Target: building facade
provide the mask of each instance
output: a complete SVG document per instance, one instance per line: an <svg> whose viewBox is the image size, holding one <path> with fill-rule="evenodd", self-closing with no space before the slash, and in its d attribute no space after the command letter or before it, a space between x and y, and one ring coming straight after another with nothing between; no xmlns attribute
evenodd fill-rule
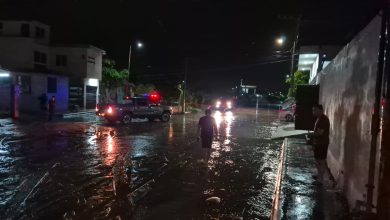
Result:
<svg viewBox="0 0 390 220"><path fill-rule="evenodd" d="M53 75L65 76L69 78L69 87L68 91L69 95L68 107L71 109L76 108L80 108L89 109L94 108L99 99L98 94L102 71L102 56L106 53L102 50L90 45L54 45L50 44L50 26L34 21L0 21L0 65L4 68L12 72L25 73L43 73Z"/></svg>
<svg viewBox="0 0 390 220"><path fill-rule="evenodd" d="M321 45L315 46L301 46L299 50L298 70L303 71L310 71L310 78L309 82L314 85L319 83L318 74L321 70L325 68L338 53L342 48L342 46L327 45L319 46Z"/></svg>

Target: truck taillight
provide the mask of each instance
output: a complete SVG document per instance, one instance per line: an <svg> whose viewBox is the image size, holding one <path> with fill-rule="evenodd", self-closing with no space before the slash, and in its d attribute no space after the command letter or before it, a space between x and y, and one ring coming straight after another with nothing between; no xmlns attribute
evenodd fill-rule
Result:
<svg viewBox="0 0 390 220"><path fill-rule="evenodd" d="M97 113L99 110L99 109L98 105L96 105L95 110Z"/></svg>
<svg viewBox="0 0 390 220"><path fill-rule="evenodd" d="M109 114L112 114L113 112L113 110L111 106L109 106L107 110L108 115Z"/></svg>

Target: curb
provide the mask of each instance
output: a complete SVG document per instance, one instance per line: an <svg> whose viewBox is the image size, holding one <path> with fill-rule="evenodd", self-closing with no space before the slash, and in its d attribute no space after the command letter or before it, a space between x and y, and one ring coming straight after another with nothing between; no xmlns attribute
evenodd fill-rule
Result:
<svg viewBox="0 0 390 220"><path fill-rule="evenodd" d="M273 198L271 214L270 220L279 220L281 217L280 201L281 183L283 179L283 173L285 158L285 154L286 140L284 140L282 145L281 147L280 156L278 164L278 170L276 179L275 184L274 194Z"/></svg>
<svg viewBox="0 0 390 220"><path fill-rule="evenodd" d="M69 113L65 113L61 115L63 119L64 118L69 118L83 116L87 115L91 115L91 114L95 115L95 111L84 111L86 112L81 112Z"/></svg>

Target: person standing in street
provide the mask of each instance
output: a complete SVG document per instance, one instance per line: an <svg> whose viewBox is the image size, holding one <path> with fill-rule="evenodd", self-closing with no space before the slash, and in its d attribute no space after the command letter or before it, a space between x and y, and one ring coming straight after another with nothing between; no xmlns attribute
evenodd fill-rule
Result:
<svg viewBox="0 0 390 220"><path fill-rule="evenodd" d="M52 96L48 103L49 117L49 119L47 120L51 121L53 117L55 110L56 104L56 100L55 96Z"/></svg>
<svg viewBox="0 0 390 220"><path fill-rule="evenodd" d="M319 185L323 185L324 177L325 174L329 175L329 178L331 178L326 160L329 142L329 137L330 123L328 117L324 114L324 110L322 105L314 105L312 111L313 109L313 115L316 119L314 128L314 132L312 136L312 140L314 155L316 161L317 173L318 175L313 177L317 180L313 184Z"/></svg>
<svg viewBox="0 0 390 220"><path fill-rule="evenodd" d="M205 110L205 116L201 117L199 121L198 126L197 133L198 141L201 140L202 146L206 153L210 153L209 152L211 148L214 135L218 135L218 131L217 126L215 119L211 116L211 111L212 110L209 109Z"/></svg>

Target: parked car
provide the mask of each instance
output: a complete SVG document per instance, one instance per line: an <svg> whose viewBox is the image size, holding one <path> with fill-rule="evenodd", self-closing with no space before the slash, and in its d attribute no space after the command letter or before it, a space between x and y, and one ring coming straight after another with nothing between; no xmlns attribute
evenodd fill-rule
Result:
<svg viewBox="0 0 390 220"><path fill-rule="evenodd" d="M288 122L293 122L295 118L294 108L291 104L291 106L281 107L283 108L279 110L279 118L280 120L284 120Z"/></svg>
<svg viewBox="0 0 390 220"><path fill-rule="evenodd" d="M147 119L150 121L154 121L155 119L159 119L164 122L168 122L170 120L172 113L172 107L153 102L147 97L138 97L128 98L121 104L110 104L103 106L97 106L96 111L97 115L105 118L108 122L113 123L119 121L125 124L131 123L132 119L135 118Z"/></svg>

